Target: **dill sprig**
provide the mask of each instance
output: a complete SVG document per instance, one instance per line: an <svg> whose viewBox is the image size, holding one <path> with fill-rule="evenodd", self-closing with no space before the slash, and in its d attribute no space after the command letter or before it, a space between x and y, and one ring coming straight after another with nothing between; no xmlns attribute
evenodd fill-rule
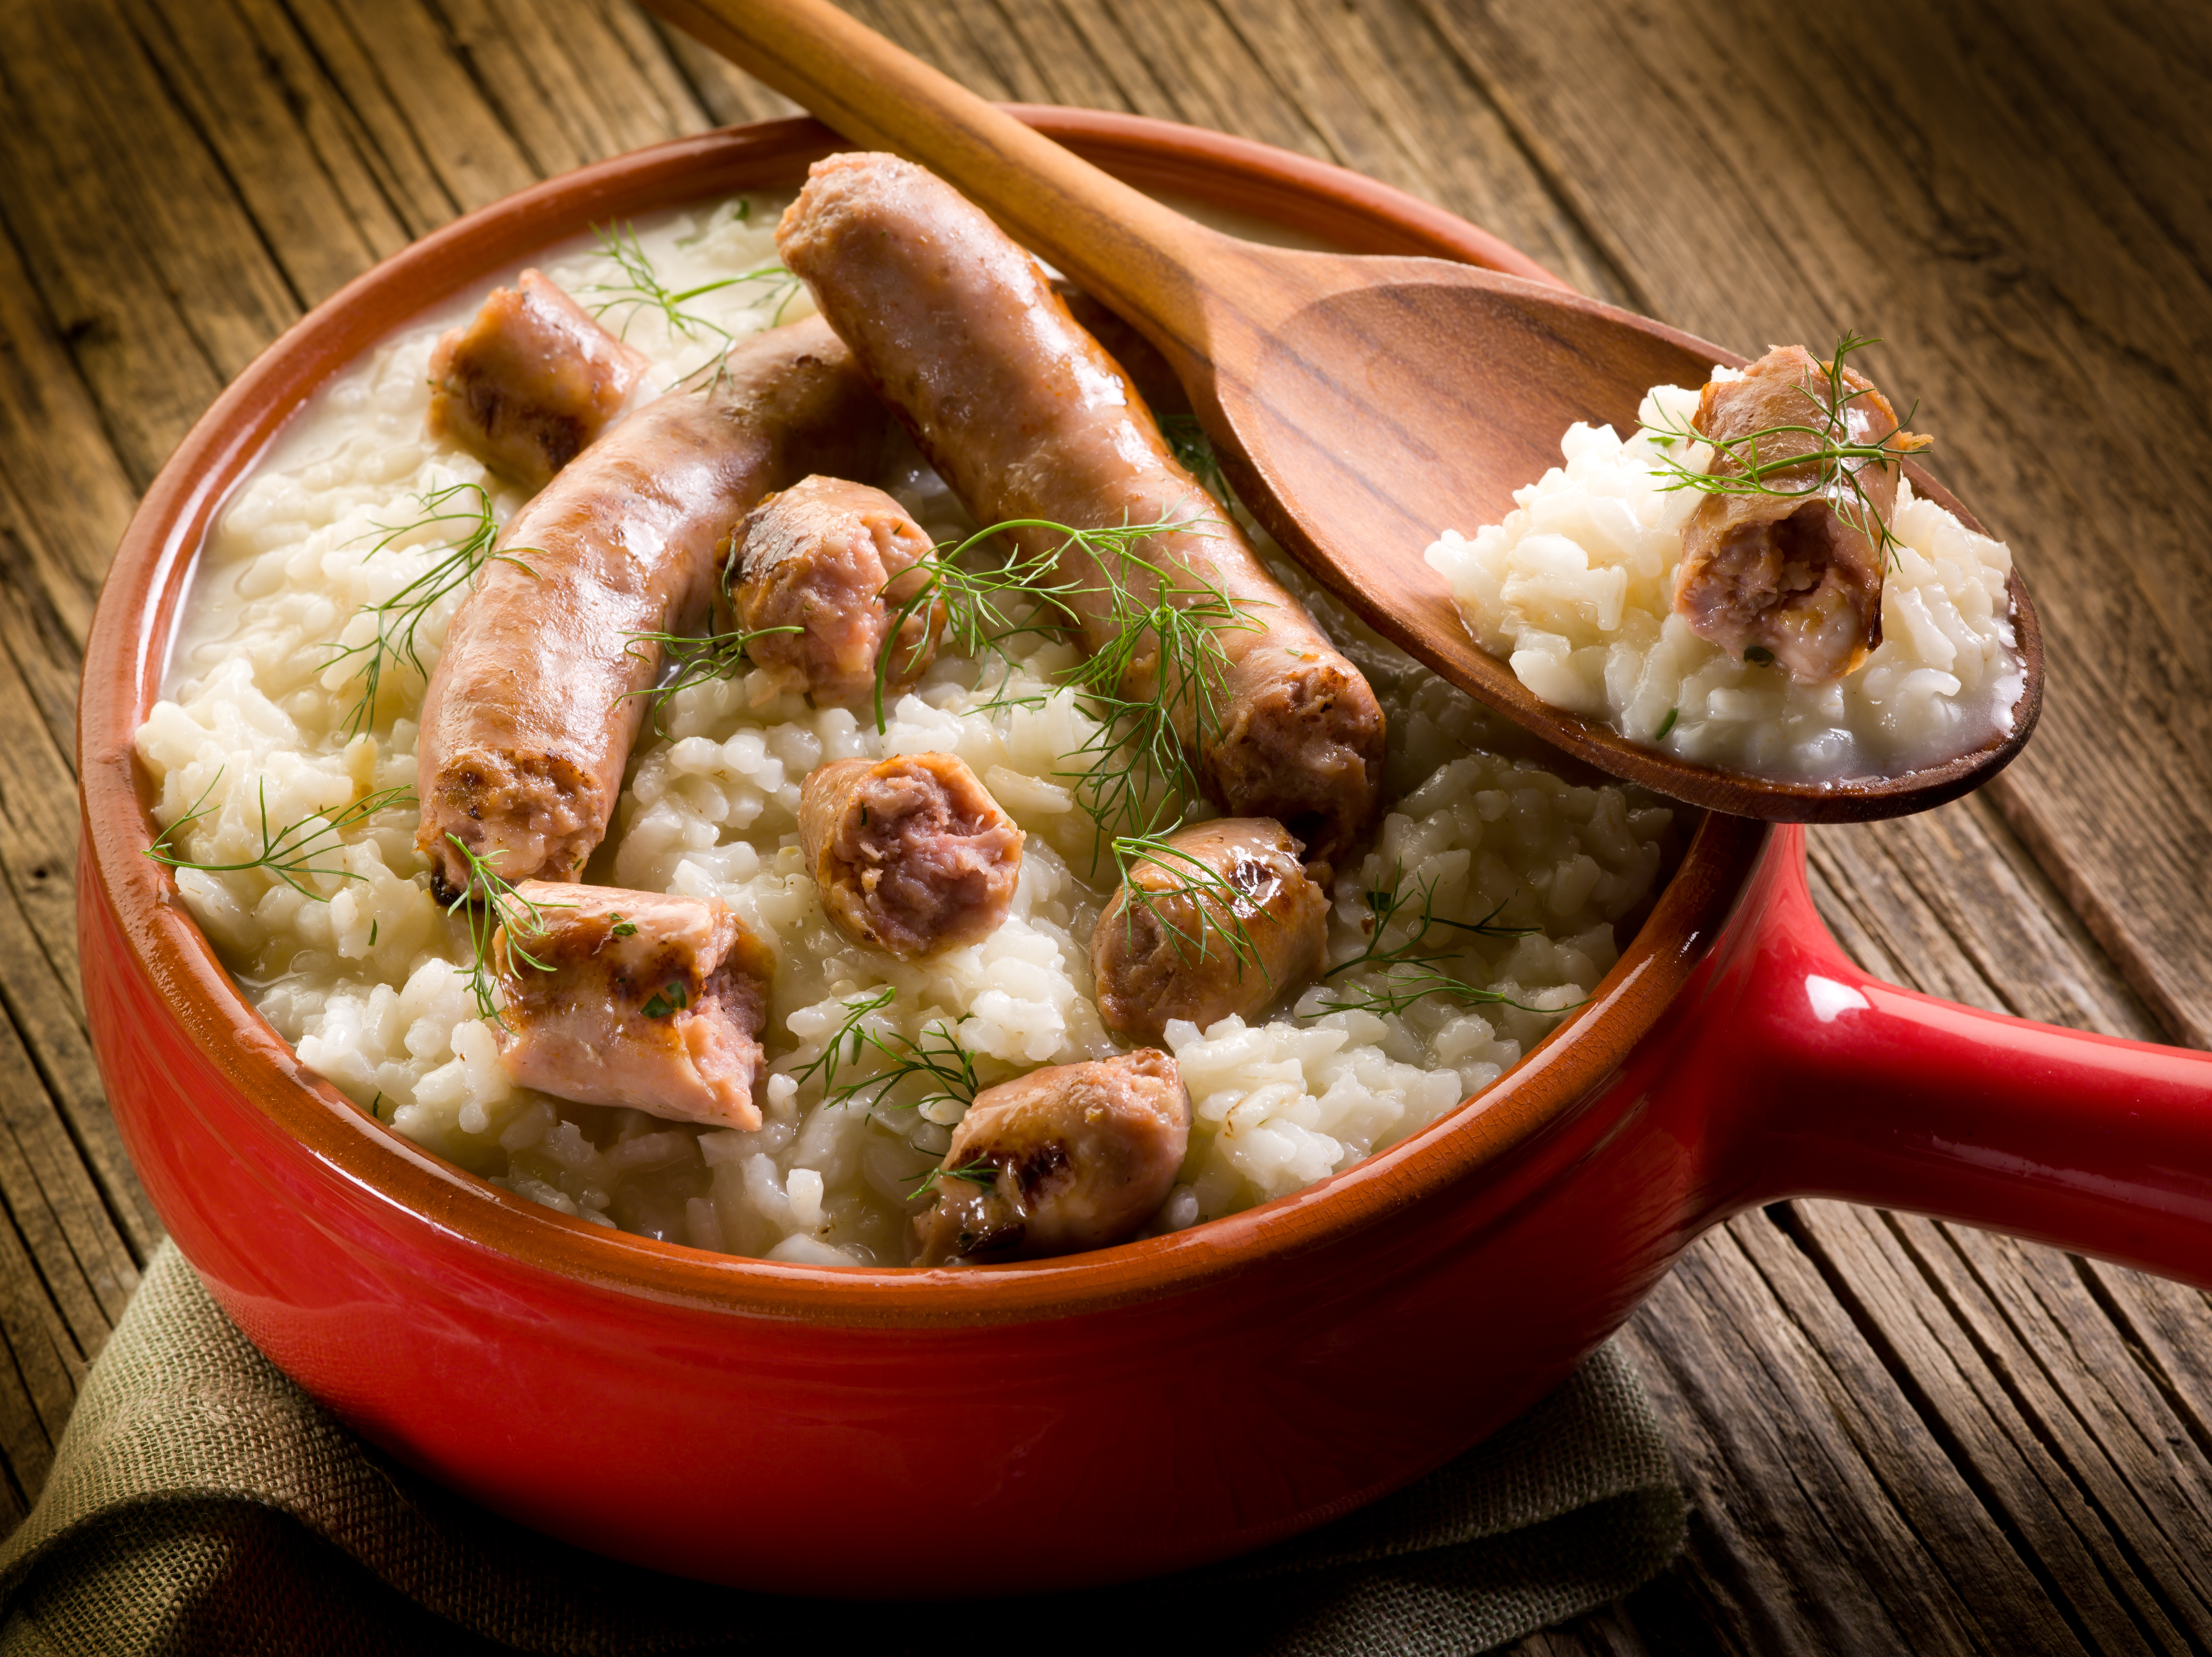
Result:
<svg viewBox="0 0 2212 1657"><path fill-rule="evenodd" d="M635 655L640 644L659 644L676 669L673 674L652 687L624 693L626 697L649 697L654 732L667 736L659 719L667 702L679 692L706 684L738 678L753 666L749 652L753 642L769 636L804 632L804 628L795 624L758 629L738 629L700 636L653 631L628 634L626 652Z"/></svg>
<svg viewBox="0 0 2212 1657"><path fill-rule="evenodd" d="M331 813L313 813L272 830L265 800L266 778L257 786L261 850L252 856L226 863L203 862L178 855L179 838L191 825L217 810L205 804L222 776L219 768L189 811L164 828L143 853L151 860L174 869L189 868L212 874L260 868L315 902L327 902L331 895L316 890L306 882L318 877L353 880L367 878L359 873L331 864L317 864L313 859L343 848L343 836L386 807L415 799L411 789L403 785L372 793Z"/></svg>
<svg viewBox="0 0 2212 1657"><path fill-rule="evenodd" d="M343 728L355 735L373 725L377 699L386 668L403 661L426 680L430 673L421 655L419 630L431 609L451 593L474 580L485 564L495 559L536 574L516 553L534 548L493 550L500 533L489 494L480 484L464 482L418 496L424 515L401 527L374 526L383 533L366 557L384 551L408 535L447 524L466 526L459 537L449 537L440 545L445 556L388 599L364 608L376 621L373 637L353 646L330 640L316 647L333 652L325 669L352 658L359 661L346 682L362 684L362 694L349 711ZM465 498L473 504L457 507Z"/></svg>
<svg viewBox="0 0 2212 1657"><path fill-rule="evenodd" d="M1085 607L1104 611L1107 641L1060 678L1089 704L1099 729L1073 757L1090 763L1056 775L1072 779L1078 804L1095 823L1099 856L1116 837L1141 835L1178 824L1200 796L1194 755L1223 732L1222 692L1230 662L1218 635L1264 625L1218 584L1149 560L1136 550L1153 537L1171 533L1207 533L1208 519L1195 518L1085 529L1042 519L995 523L957 543L942 544L912 567L924 577L892 610L892 626L878 654L874 710L878 731L886 728L885 698L897 672L898 633L908 618L943 606L948 647L973 656L1020 635L1076 627ZM979 548L1016 530L1059 537L1059 545L978 569L968 560ZM1066 554L1078 548L1090 557L1096 578L1065 574ZM1150 669L1149 694L1128 696L1127 682L1139 667Z"/></svg>
<svg viewBox="0 0 2212 1657"><path fill-rule="evenodd" d="M1894 563L1901 544L1873 503L1860 478L1866 467L1891 466L1932 445L1933 438L1905 429L1917 411L1916 402L1893 430L1875 443L1855 440L1849 428L1849 405L1876 393L1872 384L1854 389L1845 379L1846 359L1853 353L1882 342L1846 330L1820 370L1820 380L1799 387L1815 414L1802 423L1778 423L1731 438L1711 438L1696 429L1693 420L1677 423L1671 415L1654 428L1664 448L1701 442L1715 450L1708 467L1695 470L1671 454L1659 457L1669 479L1660 486L1668 491L1687 488L1711 495L1757 496L1794 500L1826 496L1841 484L1853 498L1838 509L1841 515ZM1810 467L1807 478L1778 485L1771 479Z"/></svg>
<svg viewBox="0 0 2212 1657"><path fill-rule="evenodd" d="M1250 895L1197 855L1173 845L1162 833L1116 837L1109 847L1127 895L1123 913L1132 948L1135 947L1138 913L1147 913L1162 930L1175 939L1178 952L1191 966L1206 959L1209 939L1217 938L1239 967L1252 966L1272 983L1248 925L1248 917L1259 911ZM1192 923L1188 929L1174 917L1170 905L1187 908ZM1137 877L1147 868L1163 878L1161 885L1149 885Z"/></svg>
<svg viewBox="0 0 2212 1657"><path fill-rule="evenodd" d="M918 616L926 623L941 606L945 643L956 653L974 656L1020 636L1050 631L1077 621L1070 601L1085 591L1078 583L1052 580L1060 550L1016 556L980 569L965 561L1011 530L1035 527L1077 538L1085 533L1043 521L1024 520L1000 522L956 542L941 542L886 583L878 594L887 605L890 622L876 661L873 710L878 732L886 729L885 700L890 685L914 667L927 638L907 649L903 667L898 664L900 637L908 621ZM890 588L918 575L921 580L894 602ZM1039 618L1057 612L1056 621Z"/></svg>
<svg viewBox="0 0 2212 1657"><path fill-rule="evenodd" d="M1503 1004L1533 1012L1556 1010L1529 1008L1502 994L1471 984L1450 970L1462 959L1465 947L1431 947L1427 940L1436 929L1492 939L1518 938L1541 929L1494 925L1504 900L1476 923L1458 921L1436 915L1434 880L1418 881L1410 892L1404 887L1402 862L1395 868L1388 883L1370 887L1362 896L1370 916L1366 941L1360 953L1324 972L1322 982L1362 968L1382 972L1379 983L1331 986L1335 998L1321 1003L1322 1012L1365 1011L1378 1014L1401 1014L1425 996L1440 993L1466 1004ZM1406 922L1400 942L1385 948L1385 935L1417 901L1419 910Z"/></svg>
<svg viewBox="0 0 2212 1657"><path fill-rule="evenodd" d="M985 1157L980 1156L957 1167L934 1167L909 1181L916 1187L909 1195L908 1201L918 1200L933 1191L945 1179L959 1179L988 1190L995 1185L1000 1170L998 1165Z"/></svg>
<svg viewBox="0 0 2212 1657"><path fill-rule="evenodd" d="M446 908L449 916L465 911L471 941L470 987L482 1018L489 1023L504 1024L494 996L493 940L504 928L508 958L538 972L551 972L550 966L527 951L521 940L545 934L544 908L574 908L574 905L540 905L521 897L515 887L453 833L445 837L466 865L469 875Z"/></svg>
<svg viewBox="0 0 2212 1657"><path fill-rule="evenodd" d="M1111 629L1107 643L1070 671L1065 681L1092 702L1102 720L1098 731L1077 755L1091 757L1088 767L1072 772L1077 804L1092 819L1102 845L1115 838L1151 833L1179 824L1200 798L1196 758L1224 733L1224 694L1230 661L1218 635L1227 631L1261 631L1265 625L1216 583L1175 572L1138 556L1127 538L1110 545L1114 557L1098 557ZM1150 655L1151 695L1133 698L1124 694L1125 680ZM1117 534L1190 527L1187 523L1133 527Z"/></svg>
<svg viewBox="0 0 2212 1657"><path fill-rule="evenodd" d="M1231 504L1231 493L1210 439L1194 414L1175 414L1160 418L1158 423L1162 436L1176 461L1218 503L1225 508Z"/></svg>
<svg viewBox="0 0 2212 1657"><path fill-rule="evenodd" d="M802 284L786 267L774 263L735 276L718 278L679 289L667 285L643 247L631 223L592 228L599 253L617 265L621 280L583 284L579 294L603 296L588 306L595 318L617 314L617 335L626 339L629 328L641 313L659 314L671 334L695 341L710 339L717 343L713 363L702 366L715 369L708 390L720 382L723 371L720 359L737 343L735 333L687 307L707 295L750 283L770 283L767 295L757 303L770 307L770 326L775 326Z"/></svg>
<svg viewBox="0 0 2212 1657"><path fill-rule="evenodd" d="M818 1077L823 1084L823 1108L864 1105L871 1118L885 1111L924 1112L928 1106L948 1102L966 1109L983 1087L974 1055L958 1045L949 1027L942 1020L932 1020L916 1041L896 1032L884 1035L868 1026L868 1019L889 1008L896 999L896 987L886 986L872 994L846 1001L846 1016L817 1058L793 1074L798 1085ZM840 1080L841 1073L858 1068L870 1053L879 1061L863 1075ZM921 1090L905 1099L894 1100L889 1096L903 1084L919 1081Z"/></svg>

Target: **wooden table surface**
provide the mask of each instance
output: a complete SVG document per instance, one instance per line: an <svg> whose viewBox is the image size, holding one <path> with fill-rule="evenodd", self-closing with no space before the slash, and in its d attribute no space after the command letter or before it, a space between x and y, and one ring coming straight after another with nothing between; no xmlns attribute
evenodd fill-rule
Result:
<svg viewBox="0 0 2212 1657"><path fill-rule="evenodd" d="M1980 795L1911 821L1814 834L1814 883L1829 923L1870 971L1972 1003L2105 1032L2202 1045L2212 1036L2212 8L1958 0L1833 7L1711 0L856 0L854 11L987 95L1124 108L1238 132L1363 169L1474 218L1577 284L1746 351L1855 327L1886 337L1871 366L1940 437L1934 466L2014 547L2035 594L2050 645L2049 709L2027 756ZM85 1039L72 926L74 680L102 570L140 490L218 388L305 308L415 235L542 176L654 140L790 107L615 0L0 0L0 1505L18 1514L38 1493L75 1393L160 1232L120 1151ZM1626 1602L1524 1643L1527 1652L2176 1652L2212 1648L2212 1310L2198 1291L1967 1228L1821 1201L1746 1214L1693 1248L1625 1333L1662 1415L1695 1508L1686 1556Z"/></svg>

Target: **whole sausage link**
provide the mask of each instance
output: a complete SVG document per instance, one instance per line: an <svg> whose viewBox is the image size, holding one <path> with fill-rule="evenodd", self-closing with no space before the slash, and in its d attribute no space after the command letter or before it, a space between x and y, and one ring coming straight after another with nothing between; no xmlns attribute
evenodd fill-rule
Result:
<svg viewBox="0 0 2212 1657"><path fill-rule="evenodd" d="M1188 525L1141 539L1135 555L1165 571L1187 603L1211 592L1227 600L1237 617L1210 633L1220 655L1201 691L1187 683L1164 687L1182 738L1197 747L1202 783L1224 810L1282 819L1324 861L1340 858L1364 831L1377 803L1383 760L1383 716L1370 686L1260 561L1239 529L1175 460L1127 375L1075 321L1035 261L970 204L929 173L889 155L847 154L819 161L778 229L779 249L939 472L983 522L1037 519L1085 530L1157 524ZM1142 607L1155 601L1151 576L1132 564L1109 571L1048 530L1015 533L1025 554L1061 556L1059 579L1091 591L1073 600L1086 647L1095 652L1117 635L1127 612L1103 591L1109 576L1127 584ZM1135 701L1159 696L1158 651L1141 649L1118 694Z"/></svg>
<svg viewBox="0 0 2212 1657"><path fill-rule="evenodd" d="M423 817L417 844L432 862L434 886L447 898L470 886L472 874L455 840L507 879L574 879L606 832L663 651L641 635L690 630L706 612L715 586L715 550L736 520L763 496L814 471L849 472L872 466L885 429L880 408L847 350L817 318L741 342L708 389L669 392L623 422L565 467L506 527L500 550L454 617L424 697L417 758Z"/></svg>

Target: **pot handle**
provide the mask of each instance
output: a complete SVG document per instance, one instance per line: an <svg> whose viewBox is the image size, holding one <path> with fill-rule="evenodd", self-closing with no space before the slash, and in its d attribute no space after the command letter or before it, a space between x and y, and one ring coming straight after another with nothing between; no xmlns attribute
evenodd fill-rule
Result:
<svg viewBox="0 0 2212 1657"><path fill-rule="evenodd" d="M1698 1056L1674 1071L1705 1085L1713 1150L1724 1161L1709 1190L1721 1212L1792 1196L1822 1196L1923 1212L2084 1252L2212 1288L2212 1054L2091 1034L1972 1008L1880 982L1850 963L1816 914L1807 882L1802 829L1778 831L1692 1021Z"/></svg>

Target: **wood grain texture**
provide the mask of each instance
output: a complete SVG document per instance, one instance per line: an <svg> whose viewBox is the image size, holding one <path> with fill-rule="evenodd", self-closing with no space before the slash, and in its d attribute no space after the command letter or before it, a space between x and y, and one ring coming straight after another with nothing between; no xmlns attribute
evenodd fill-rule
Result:
<svg viewBox="0 0 2212 1657"><path fill-rule="evenodd" d="M2053 699L2036 744L1995 789L1921 819L1814 833L1814 894L1831 926L1870 971L1971 1003L2116 1034L2203 1042L2212 1027L2212 933L2202 900L2212 855L2212 570L2197 529L2212 502L2205 339L2212 332L2212 142L2195 118L2212 85L2212 20L2183 8L2002 8L1988 0L1827 9L1664 0L1563 8L1533 0L864 0L854 12L986 95L1097 104L1214 125L1363 168L1485 223L1583 289L1746 350L1856 323L1887 335L1881 364L1938 433L1937 467L2011 537L2048 623ZM159 461L227 377L307 305L404 241L551 169L660 136L787 112L789 106L617 0L0 0L0 1513L20 1514L41 1484L75 1391L159 1232L117 1145L84 1042L70 927L74 666L108 550ZM1695 1503L1689 1551L1624 1604L1522 1642L1527 1654L2188 1651L2212 1642L2212 1310L2194 1289L1922 1219L1806 1202L1742 1215L1694 1249L1628 1331Z"/></svg>

